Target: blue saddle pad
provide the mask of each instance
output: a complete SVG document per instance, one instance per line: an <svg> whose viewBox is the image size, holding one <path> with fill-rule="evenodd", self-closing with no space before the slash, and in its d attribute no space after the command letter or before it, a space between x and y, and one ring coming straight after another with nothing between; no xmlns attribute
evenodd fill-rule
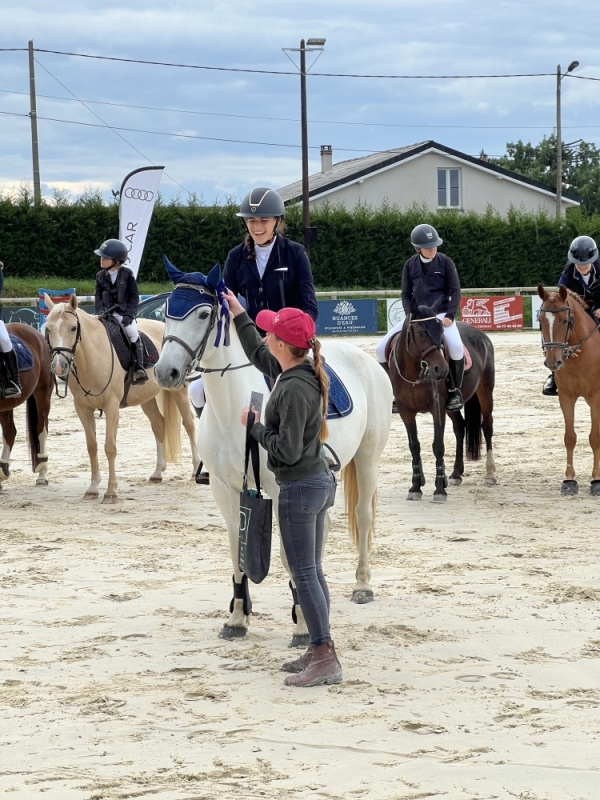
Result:
<svg viewBox="0 0 600 800"><path fill-rule="evenodd" d="M325 370L329 378L329 387L327 419L331 419L348 416L353 410L353 401L349 394L347 389L339 377L329 365L325 362ZM265 374L265 381L268 388L272 390L272 383Z"/></svg>
<svg viewBox="0 0 600 800"><path fill-rule="evenodd" d="M17 357L17 361L19 372L23 372L31 370L33 366L33 356L31 352L28 348L16 335L9 333L9 337L11 341ZM4 365L2 360L0 358L0 370L4 370Z"/></svg>

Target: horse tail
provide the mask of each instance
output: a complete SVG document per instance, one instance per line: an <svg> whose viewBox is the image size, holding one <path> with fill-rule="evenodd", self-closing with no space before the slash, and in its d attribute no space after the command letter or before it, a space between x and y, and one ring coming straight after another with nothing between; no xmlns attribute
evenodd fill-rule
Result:
<svg viewBox="0 0 600 800"><path fill-rule="evenodd" d="M172 392L165 390L161 390L158 397L160 407L164 421L164 436L163 440L165 452L165 458L168 463L175 463L179 461L181 457L181 416L178 409Z"/></svg>
<svg viewBox="0 0 600 800"><path fill-rule="evenodd" d="M32 470L35 472L37 464L37 458L39 450L38 422L39 422L37 403L33 394L28 397L26 403L27 433L32 466Z"/></svg>
<svg viewBox="0 0 600 800"><path fill-rule="evenodd" d="M347 517L350 534L353 542L357 550L359 549L359 541L360 535L356 509L358 504L359 496L357 473L355 462L353 458L342 470L340 474L344 489L345 507L345 512ZM372 499L372 513L371 522L368 533L368 540L367 544L369 549L371 548L375 530L375 520L377 501L377 492L374 491Z"/></svg>
<svg viewBox="0 0 600 800"><path fill-rule="evenodd" d="M464 409L466 428L466 451L467 459L471 461L476 461L480 460L481 454L481 441L482 437L481 418L481 408L479 399L476 392L465 404Z"/></svg>

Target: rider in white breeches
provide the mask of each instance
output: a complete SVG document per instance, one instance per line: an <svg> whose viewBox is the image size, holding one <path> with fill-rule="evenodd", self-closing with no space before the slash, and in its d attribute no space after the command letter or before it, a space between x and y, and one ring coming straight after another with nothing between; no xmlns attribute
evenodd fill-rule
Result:
<svg viewBox="0 0 600 800"><path fill-rule="evenodd" d="M1 315L2 309L0 305L0 349L5 369L7 374L3 393L5 398L16 399L20 398L22 394L22 389L20 381L17 359L15 352L4 321ZM2 291L4 283L4 278L3 274L4 264L0 261L0 292Z"/></svg>

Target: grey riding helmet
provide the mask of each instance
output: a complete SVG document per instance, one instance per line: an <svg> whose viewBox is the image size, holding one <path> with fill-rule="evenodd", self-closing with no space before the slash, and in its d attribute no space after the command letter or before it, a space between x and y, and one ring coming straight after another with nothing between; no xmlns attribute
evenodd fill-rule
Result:
<svg viewBox="0 0 600 800"><path fill-rule="evenodd" d="M598 259L598 248L595 242L591 237L585 236L579 236L574 239L570 246L568 254L568 260L572 263L578 265L586 265L592 263Z"/></svg>
<svg viewBox="0 0 600 800"><path fill-rule="evenodd" d="M285 207L282 199L277 192L269 188L263 187L259 187L251 191L243 200L239 211L236 216L244 218L256 218L283 217L285 214Z"/></svg>
<svg viewBox="0 0 600 800"><path fill-rule="evenodd" d="M443 242L434 227L428 224L419 224L411 231L411 244L417 248L430 248L439 247Z"/></svg>
<svg viewBox="0 0 600 800"><path fill-rule="evenodd" d="M93 253L103 258L109 258L116 261L125 262L128 257L128 249L124 243L117 239L109 239L102 243L102 245Z"/></svg>

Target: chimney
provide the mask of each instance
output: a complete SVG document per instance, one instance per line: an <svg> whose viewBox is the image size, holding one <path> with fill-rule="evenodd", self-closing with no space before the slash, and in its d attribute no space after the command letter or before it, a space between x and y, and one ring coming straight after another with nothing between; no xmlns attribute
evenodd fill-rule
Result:
<svg viewBox="0 0 600 800"><path fill-rule="evenodd" d="M321 172L324 173L332 171L332 145L322 145L320 149L321 161Z"/></svg>

